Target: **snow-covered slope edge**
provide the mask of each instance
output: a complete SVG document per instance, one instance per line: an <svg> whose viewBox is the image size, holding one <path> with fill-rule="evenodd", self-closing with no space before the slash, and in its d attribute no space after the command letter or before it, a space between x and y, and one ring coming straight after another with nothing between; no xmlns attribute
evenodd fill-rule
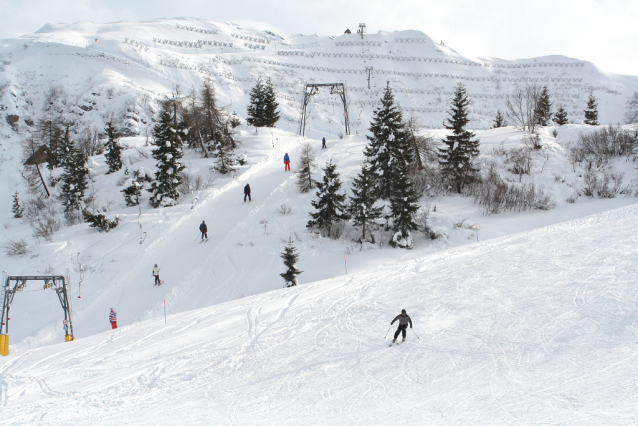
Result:
<svg viewBox="0 0 638 426"><path fill-rule="evenodd" d="M168 317L167 326L161 317L72 342L28 351L20 356L5 358L0 369L0 422L8 425L131 424L385 424L391 422L413 424L630 424L636 419L638 306L638 206L631 206L574 221L459 248L379 270L266 293ZM406 307L416 326L405 345L389 348L384 337L392 317Z"/></svg>

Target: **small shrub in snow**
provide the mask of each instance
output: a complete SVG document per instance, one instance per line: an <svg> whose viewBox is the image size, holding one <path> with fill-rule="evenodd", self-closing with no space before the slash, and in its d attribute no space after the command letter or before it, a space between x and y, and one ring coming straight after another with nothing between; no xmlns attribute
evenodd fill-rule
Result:
<svg viewBox="0 0 638 426"><path fill-rule="evenodd" d="M49 216L47 217L39 218L33 225L33 236L37 239L43 238L47 241L51 242L53 234L61 229L61 220L54 218L56 217Z"/></svg>
<svg viewBox="0 0 638 426"><path fill-rule="evenodd" d="M508 171L519 176L519 182L521 182L523 174L530 175L531 171L532 164L531 151L525 148L516 148L511 150L506 154L506 158L505 162L508 166Z"/></svg>
<svg viewBox="0 0 638 426"><path fill-rule="evenodd" d="M296 263L300 255L296 253L296 248L292 245L292 241L289 239L288 245L284 248L284 252L281 253L280 257L284 260L284 264L287 268L286 272L280 274L285 281L285 287L290 287L298 285L297 275L301 274L303 271L296 269Z"/></svg>
<svg viewBox="0 0 638 426"><path fill-rule="evenodd" d="M92 227L98 228L99 232L108 232L113 229L117 226L119 222L119 217L112 220L108 220L104 214L93 214L89 212L85 208L82 212L85 221Z"/></svg>
<svg viewBox="0 0 638 426"><path fill-rule="evenodd" d="M286 215L291 214L292 210L292 209L288 204L284 203L283 203L276 209L276 213L283 214L281 215Z"/></svg>
<svg viewBox="0 0 638 426"><path fill-rule="evenodd" d="M410 249L413 247L413 243L410 231L405 232L397 231L393 235L389 243L393 248L399 248Z"/></svg>
<svg viewBox="0 0 638 426"><path fill-rule="evenodd" d="M10 256L22 256L30 252L31 250L28 243L23 239L10 239L1 246L4 253Z"/></svg>
<svg viewBox="0 0 638 426"><path fill-rule="evenodd" d="M619 126L614 126L610 125L584 134L580 134L576 142L568 147L568 158L572 164L580 164L587 170L604 168L612 158L626 156L628 157L636 152L638 148L638 130L632 130L624 129Z"/></svg>
<svg viewBox="0 0 638 426"><path fill-rule="evenodd" d="M623 187L624 173L607 173L609 172L597 173L590 170L585 172L583 177L584 183L584 187L582 188L583 194L589 197L606 198L614 198L616 195L627 191L627 187Z"/></svg>
<svg viewBox="0 0 638 426"><path fill-rule="evenodd" d="M575 192L565 200L567 203L571 204L575 203L577 199L579 196L578 192Z"/></svg>
<svg viewBox="0 0 638 426"><path fill-rule="evenodd" d="M536 187L534 183L524 184L519 184L511 182L505 182L499 175L496 169L496 165L492 164L485 175L480 182L472 186L470 194L474 196L474 202L482 206L483 215L497 214L503 211L523 211L535 209L546 210L554 207L555 203L551 194L547 194L542 187Z"/></svg>

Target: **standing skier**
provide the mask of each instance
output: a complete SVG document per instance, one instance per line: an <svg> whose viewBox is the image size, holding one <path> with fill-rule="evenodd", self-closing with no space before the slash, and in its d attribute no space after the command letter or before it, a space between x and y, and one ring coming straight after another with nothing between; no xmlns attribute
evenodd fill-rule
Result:
<svg viewBox="0 0 638 426"><path fill-rule="evenodd" d="M327 148L326 145L326 141L325 137L323 137L322 142L322 149L326 149Z"/></svg>
<svg viewBox="0 0 638 426"><path fill-rule="evenodd" d="M201 239L204 240L204 238L208 239L207 236L207 226L203 220L199 227L199 229L202 234L202 235Z"/></svg>
<svg viewBox="0 0 638 426"><path fill-rule="evenodd" d="M251 189L249 185L250 184L246 184L246 185L244 188L244 201L245 203L247 196L250 203L251 199Z"/></svg>
<svg viewBox="0 0 638 426"><path fill-rule="evenodd" d="M161 283L159 276L159 273L160 269L156 263L153 268L152 273L155 278L155 284L153 285L158 285L158 287Z"/></svg>
<svg viewBox="0 0 638 426"><path fill-rule="evenodd" d="M112 329L117 329L117 315L113 308L110 309L109 319Z"/></svg>
<svg viewBox="0 0 638 426"><path fill-rule="evenodd" d="M391 325L396 321L399 320L399 325L394 335L393 344L397 338L400 332L404 336L402 341L406 341L406 331L408 323L412 329L412 323L411 319L407 314L404 308L399 315L398 315L392 320Z"/></svg>
<svg viewBox="0 0 638 426"><path fill-rule="evenodd" d="M290 171L290 159L288 153L285 153L284 160L285 167L285 171Z"/></svg>

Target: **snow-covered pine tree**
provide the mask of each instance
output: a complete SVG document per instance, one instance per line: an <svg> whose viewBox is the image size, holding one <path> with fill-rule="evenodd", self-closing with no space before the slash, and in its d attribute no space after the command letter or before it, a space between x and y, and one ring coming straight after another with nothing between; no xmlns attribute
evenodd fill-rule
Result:
<svg viewBox="0 0 638 426"><path fill-rule="evenodd" d="M408 249L412 248L412 239L411 232L419 228L414 219L414 215L419 208L417 193L409 177L408 165L406 161L399 161L395 167L395 176L393 184L393 190L390 196L390 206L392 218L392 227L394 234L389 244L394 247L399 247Z"/></svg>
<svg viewBox="0 0 638 426"><path fill-rule="evenodd" d="M374 207L374 204L378 201L378 197L376 187L376 176L367 162L364 162L358 175L354 178L352 186L352 193L348 210L355 227L361 227L362 231L362 241L366 241L366 229L368 224L381 217L382 211L382 207Z"/></svg>
<svg viewBox="0 0 638 426"><path fill-rule="evenodd" d="M152 152L153 158L157 160L155 178L150 190L152 194L149 202L154 207L175 205L179 199L180 195L177 189L183 180L181 174L185 166L178 161L183 155L184 123L178 119L176 99L164 103L159 122L154 128L154 139L153 143L156 147Z"/></svg>
<svg viewBox="0 0 638 426"><path fill-rule="evenodd" d="M392 191L392 183L394 179L394 166L398 158L402 158L408 146L408 139L409 135L405 128L400 110L394 103L394 97L388 82L381 100L382 106L374 111L372 122L369 130L373 136L366 136L369 142L364 150L364 154L372 169L378 178L379 197L383 199L389 199Z"/></svg>
<svg viewBox="0 0 638 426"><path fill-rule="evenodd" d="M21 218L23 217L24 209L20 204L19 199L19 195L17 190L13 196L13 201L12 210L11 210L14 216L14 218Z"/></svg>
<svg viewBox="0 0 638 426"><path fill-rule="evenodd" d="M554 115L554 120L557 125L561 126L569 123L567 113L564 108L560 106L557 111Z"/></svg>
<svg viewBox="0 0 638 426"><path fill-rule="evenodd" d="M296 254L296 249L293 245L291 240L289 240L288 245L284 248L284 252L281 253L280 257L284 260L284 264L287 268L286 272L280 274L280 276L284 278L285 282L285 287L290 287L298 285L297 275L300 275L303 271L297 269L296 266L299 256L298 252Z"/></svg>
<svg viewBox="0 0 638 426"><path fill-rule="evenodd" d="M333 225L337 222L349 219L345 203L347 195L338 193L342 185L339 174L336 171L336 166L331 158L323 170L324 174L323 178L321 182L317 181L316 185L318 189L316 193L317 200L311 201L311 205L318 211L314 213L309 213L312 219L307 224L307 228L316 228L326 232L328 237L333 237Z"/></svg>
<svg viewBox="0 0 638 426"><path fill-rule="evenodd" d="M479 153L479 139L473 139L475 134L469 131L465 128L469 121L467 108L469 104L464 85L459 83L456 90L449 113L450 117L444 124L445 128L452 131L451 135L446 136L443 142L447 147L439 149L439 162L443 176L458 193L461 193L463 187L471 183L475 180L478 170L474 165L474 161L477 157Z"/></svg>
<svg viewBox="0 0 638 426"><path fill-rule="evenodd" d="M90 213L87 209L83 209L82 213L84 221L88 223L90 227L98 228L99 232L108 232L116 227L119 223L119 219L117 216L115 219L111 220L106 219L106 215L102 213L96 214Z"/></svg>
<svg viewBox="0 0 638 426"><path fill-rule="evenodd" d="M134 171L131 181L130 185L121 191L124 195L126 206L129 207L135 206L140 204L141 192L142 185L140 182L140 175L139 171Z"/></svg>
<svg viewBox="0 0 638 426"><path fill-rule="evenodd" d="M302 147L299 160L299 165L296 173L297 179L296 183L299 190L303 193L309 192L313 187L314 180L312 178L312 173L316 166L315 159L315 151L310 143L305 143Z"/></svg>
<svg viewBox="0 0 638 426"><path fill-rule="evenodd" d="M119 143L119 135L114 127L110 121L106 123L105 131L107 136L107 140L106 144L107 152L104 154L107 165L108 163L109 169L106 174L110 174L120 170L123 164L122 165L121 155L122 149Z"/></svg>
<svg viewBox="0 0 638 426"><path fill-rule="evenodd" d="M274 127L280 118L280 114L278 110L279 105L276 98L275 90L269 77L264 87L263 96L263 101L264 105L263 108L262 127Z"/></svg>
<svg viewBox="0 0 638 426"><path fill-rule="evenodd" d="M64 206L64 211L68 212L80 209L85 192L88 186L88 177L89 171L86 165L86 159L85 155L73 146L67 156L66 163L63 173L60 179L61 184L60 189L60 198Z"/></svg>
<svg viewBox="0 0 638 426"><path fill-rule="evenodd" d="M263 125L262 118L263 120L265 105L264 100L264 96L265 88L263 83L261 79L258 79L257 83L251 91L250 96L250 102L247 108L248 117L247 118L247 124L257 127L262 127Z"/></svg>
<svg viewBox="0 0 638 426"><path fill-rule="evenodd" d="M71 125L68 123L66 123L62 137L60 143L58 157L60 167L65 167L69 154L73 151L74 147L74 143L71 139L70 132Z"/></svg>
<svg viewBox="0 0 638 426"><path fill-rule="evenodd" d="M37 127L38 133L39 145L46 145L49 153L49 157L47 166L49 170L53 169L60 166L61 142L63 135L63 131L60 124L60 120L52 119L43 119L38 121Z"/></svg>
<svg viewBox="0 0 638 426"><path fill-rule="evenodd" d="M499 128L507 126L507 122L506 122L505 118L500 109L498 109L495 118L494 123L492 128L495 129L495 128Z"/></svg>
<svg viewBox="0 0 638 426"><path fill-rule="evenodd" d="M215 149L214 154L216 158L216 163L214 167L216 170L222 174L227 174L235 171L235 160L233 155L234 151L231 145L223 143L223 139L220 138L221 140L217 140L214 149Z"/></svg>
<svg viewBox="0 0 638 426"><path fill-rule="evenodd" d="M597 100L591 93L588 98L587 106L584 112L585 118L584 123L590 125L599 125L598 118L598 111Z"/></svg>
<svg viewBox="0 0 638 426"><path fill-rule="evenodd" d="M548 126L551 120L552 114L551 110L552 104L547 86L543 86L538 98L534 112L534 119L537 125L542 126Z"/></svg>

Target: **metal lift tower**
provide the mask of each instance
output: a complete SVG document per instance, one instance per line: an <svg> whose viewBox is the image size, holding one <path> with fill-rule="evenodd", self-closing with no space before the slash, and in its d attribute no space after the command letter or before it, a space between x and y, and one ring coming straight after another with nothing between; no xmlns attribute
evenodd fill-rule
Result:
<svg viewBox="0 0 638 426"><path fill-rule="evenodd" d="M324 84L306 84L304 92L304 97L302 103L302 109L300 126L299 131L299 135L305 136L306 114L308 104L312 96L318 93L320 87L330 87L330 94L339 94L342 100L344 109L344 114L345 134L350 135L350 129L347 105L346 90L344 83L326 83Z"/></svg>

